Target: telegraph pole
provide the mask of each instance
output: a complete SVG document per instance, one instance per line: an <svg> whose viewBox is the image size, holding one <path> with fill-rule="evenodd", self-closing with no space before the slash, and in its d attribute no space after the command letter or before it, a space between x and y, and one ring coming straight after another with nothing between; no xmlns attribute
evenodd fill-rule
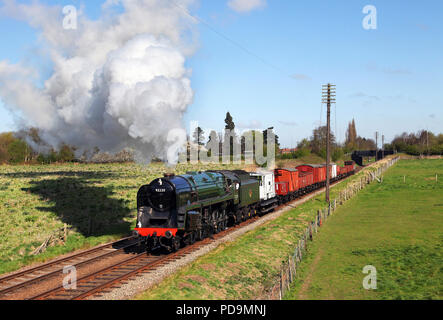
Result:
<svg viewBox="0 0 443 320"><path fill-rule="evenodd" d="M379 135L378 130L375 134L376 140L376 150L375 161L379 160L378 159L378 133Z"/></svg>
<svg viewBox="0 0 443 320"><path fill-rule="evenodd" d="M327 103L327 121L326 154L326 202L330 203L330 108L332 103L335 103L336 99L335 100L336 95L335 94L336 92L335 85L328 83L327 85L323 85L322 92L322 103Z"/></svg>
<svg viewBox="0 0 443 320"><path fill-rule="evenodd" d="M386 136L382 135L382 156L384 159L384 141L385 137Z"/></svg>

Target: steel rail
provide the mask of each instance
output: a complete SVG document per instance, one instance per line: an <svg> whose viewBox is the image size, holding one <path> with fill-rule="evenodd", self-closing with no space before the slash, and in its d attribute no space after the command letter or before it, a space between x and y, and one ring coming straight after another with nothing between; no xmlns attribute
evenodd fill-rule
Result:
<svg viewBox="0 0 443 320"><path fill-rule="evenodd" d="M137 255L126 260L100 270L77 280L77 289L67 290L60 286L47 291L28 299L31 300L59 299L80 300L93 295L141 273L152 270L161 265L186 255L236 230L256 221L260 218L256 216L237 225L195 243L187 246L173 253L167 255L161 256L146 255L145 252ZM143 258L148 261L143 262ZM119 273L114 275L109 273ZM139 260L141 264L137 265Z"/></svg>
<svg viewBox="0 0 443 320"><path fill-rule="evenodd" d="M59 269L46 273L13 285L0 290L0 296L4 295L12 291L14 291L32 284L43 281L55 276L61 272L64 268L59 268ZM108 258L125 250L136 245L138 245L134 243L118 249L114 251L107 252L101 255L93 257L93 258L78 262L71 265L74 267L79 267L85 265L90 264L98 260ZM16 277L11 280L17 279Z"/></svg>
<svg viewBox="0 0 443 320"><path fill-rule="evenodd" d="M75 260L104 250L107 248L112 248L112 246L117 244L135 238L131 236L132 237L127 237L114 242L107 243L79 253L51 261L47 263L6 276L0 278L0 285L6 284L11 281L15 280L20 281L19 278L29 276L33 273L40 271L41 273L45 270L69 261ZM63 270L63 267L45 274L38 275L28 280L25 280L7 287L0 289L0 297L10 292L34 283L42 281L51 277ZM118 253L132 246L136 245L136 243L132 243L116 249L115 251L111 251L74 264L72 266L81 266Z"/></svg>

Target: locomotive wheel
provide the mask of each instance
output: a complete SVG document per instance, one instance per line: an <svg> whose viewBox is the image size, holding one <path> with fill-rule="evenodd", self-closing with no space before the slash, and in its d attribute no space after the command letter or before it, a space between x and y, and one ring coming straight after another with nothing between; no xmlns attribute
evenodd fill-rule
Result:
<svg viewBox="0 0 443 320"><path fill-rule="evenodd" d="M247 209L244 209L242 212L242 221L246 221L248 217L248 213Z"/></svg>
<svg viewBox="0 0 443 320"><path fill-rule="evenodd" d="M181 243L181 238L179 237L175 237L172 241L172 251L174 252L180 249Z"/></svg>
<svg viewBox="0 0 443 320"><path fill-rule="evenodd" d="M199 229L199 230L195 232L195 240L199 240L197 241L203 240L203 235L204 237L202 229Z"/></svg>
<svg viewBox="0 0 443 320"><path fill-rule="evenodd" d="M219 223L218 221L220 220L220 214L219 210L217 210L214 212L213 219L213 234L218 234L220 232Z"/></svg>
<svg viewBox="0 0 443 320"><path fill-rule="evenodd" d="M236 225L240 224L242 220L242 216L243 216L241 211L238 211L235 217L235 225Z"/></svg>
<svg viewBox="0 0 443 320"><path fill-rule="evenodd" d="M189 236L189 242L191 245L195 243L196 241L196 232L192 232Z"/></svg>

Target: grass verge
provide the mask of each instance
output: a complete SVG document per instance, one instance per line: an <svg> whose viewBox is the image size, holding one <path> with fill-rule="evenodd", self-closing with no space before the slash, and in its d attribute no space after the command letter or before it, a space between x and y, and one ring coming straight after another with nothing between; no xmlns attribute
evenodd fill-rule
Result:
<svg viewBox="0 0 443 320"><path fill-rule="evenodd" d="M297 277L285 298L290 299L443 299L443 256L442 252L443 234L443 216L442 183L435 180L435 175L443 177L443 160L402 160L385 174L383 183L372 184L336 211L308 248L309 252L297 269ZM374 265L377 271L377 290L364 290L362 283L365 276L362 272L365 265Z"/></svg>

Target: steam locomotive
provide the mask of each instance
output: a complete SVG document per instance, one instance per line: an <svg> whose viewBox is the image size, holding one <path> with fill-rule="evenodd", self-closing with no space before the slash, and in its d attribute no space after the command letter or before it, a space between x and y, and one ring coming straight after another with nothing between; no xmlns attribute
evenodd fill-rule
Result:
<svg viewBox="0 0 443 320"><path fill-rule="evenodd" d="M249 172L238 170L231 171L223 170L196 172L191 172L181 175L167 174L140 188L137 195L137 221L134 233L144 242L149 251L163 248L169 251L175 251L182 247L203 239L244 221L254 216L263 215L275 209L278 205L285 203L325 185L326 179L326 165L308 165L291 168L277 169L273 171ZM333 164L329 166L331 181L341 179L355 172L355 162L349 161L342 167Z"/></svg>

